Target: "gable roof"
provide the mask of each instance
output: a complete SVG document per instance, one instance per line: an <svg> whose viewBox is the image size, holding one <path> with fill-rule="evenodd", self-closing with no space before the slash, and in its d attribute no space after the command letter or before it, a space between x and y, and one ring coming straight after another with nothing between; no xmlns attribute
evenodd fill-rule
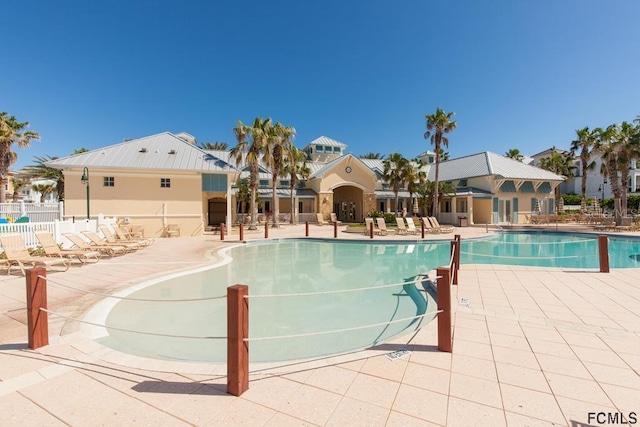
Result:
<svg viewBox="0 0 640 427"><path fill-rule="evenodd" d="M565 178L556 174L492 152L488 151L446 161L440 164L439 181L447 181L477 177L495 175L500 178L511 179L543 180L548 181L564 181ZM429 170L429 180L435 179L435 166Z"/></svg>
<svg viewBox="0 0 640 427"><path fill-rule="evenodd" d="M343 149L347 147L347 145L343 143L328 137L324 136L320 136L320 137L312 141L305 146L302 150L304 151L307 147L315 145L331 146L335 146L340 147Z"/></svg>
<svg viewBox="0 0 640 427"><path fill-rule="evenodd" d="M317 170L310 175L310 178L322 178L326 172L327 172L339 163L347 161L347 159L353 159L360 164L365 168L373 173L375 172L365 164L361 159L357 157L352 154L346 154L335 159L327 163Z"/></svg>
<svg viewBox="0 0 640 427"><path fill-rule="evenodd" d="M77 167L116 169L134 169L200 172L237 172L237 169L225 160L205 151L168 131L158 134L136 139L47 162L47 166L58 169Z"/></svg>

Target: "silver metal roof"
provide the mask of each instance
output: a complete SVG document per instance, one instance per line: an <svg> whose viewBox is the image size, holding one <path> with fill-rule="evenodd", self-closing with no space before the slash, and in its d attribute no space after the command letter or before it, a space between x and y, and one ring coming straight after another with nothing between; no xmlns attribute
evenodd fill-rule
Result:
<svg viewBox="0 0 640 427"><path fill-rule="evenodd" d="M335 146L343 148L343 149L347 147L347 145L343 143L328 137L324 136L320 136L320 137L312 141L304 147L303 146L303 150L310 146L316 145L331 146Z"/></svg>
<svg viewBox="0 0 640 427"><path fill-rule="evenodd" d="M58 169L77 167L119 169L144 169L201 172L237 172L236 168L225 161L168 132L157 134L62 158L50 161L45 165Z"/></svg>
<svg viewBox="0 0 640 427"><path fill-rule="evenodd" d="M516 160L491 152L483 152L447 161L440 164L439 177L439 181L449 181L484 176L495 175L500 178L513 179L523 179L553 181L564 181L565 178L548 171L532 166L524 164ZM429 171L429 179L433 181L435 178L435 167L431 167Z"/></svg>

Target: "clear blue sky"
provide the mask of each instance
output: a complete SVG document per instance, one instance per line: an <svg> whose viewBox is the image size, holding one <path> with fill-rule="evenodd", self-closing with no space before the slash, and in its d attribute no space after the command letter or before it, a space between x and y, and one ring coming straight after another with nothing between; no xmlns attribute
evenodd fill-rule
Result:
<svg viewBox="0 0 640 427"><path fill-rule="evenodd" d="M456 157L487 150L502 154L512 147L530 155L554 145L567 149L577 129L630 121L640 114L640 0L436 1L248 1L162 1L158 0L68 1L3 1L1 34L3 65L0 69L0 109L28 122L43 137L28 150L18 150L16 169L33 162L33 155L64 156L79 148L93 149L165 131L191 133L200 141L235 143L232 132L237 120L250 123L256 116L269 117L297 129L296 145L301 147L322 134L349 144L348 151L358 155L371 151L386 154L397 151L410 158L432 146L423 138L425 117L439 106L455 113L459 128L450 134L449 152Z"/></svg>

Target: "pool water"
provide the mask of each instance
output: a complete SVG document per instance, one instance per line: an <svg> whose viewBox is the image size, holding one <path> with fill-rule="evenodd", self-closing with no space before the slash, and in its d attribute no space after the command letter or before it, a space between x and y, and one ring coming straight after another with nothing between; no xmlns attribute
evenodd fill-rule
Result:
<svg viewBox="0 0 640 427"><path fill-rule="evenodd" d="M375 324L427 314L422 321L406 321L368 328L314 336L254 341L250 343L250 362L268 362L318 357L367 348L400 335L410 333L435 317L436 305L430 295L417 292L414 286L402 286L404 281L450 263L450 241L372 243L367 241L343 242L304 239L245 244L224 251L233 261L217 267L157 282L131 293L129 297L169 300L223 296L230 285L246 283L249 287L249 334L251 338L283 336L331 331ZM100 322L109 327L179 336L211 337L207 339L154 336L110 329L98 341L119 351L151 358L203 362L224 362L226 358L226 340L210 338L226 336L226 298L191 302L144 302L123 300L114 304ZM598 245L596 236L564 233L511 232L494 234L486 238L462 241L461 264L500 264L589 269L598 269ZM640 267L640 239L609 238L610 264L612 268ZM395 283L395 287L316 295L269 298L259 296L360 289Z"/></svg>

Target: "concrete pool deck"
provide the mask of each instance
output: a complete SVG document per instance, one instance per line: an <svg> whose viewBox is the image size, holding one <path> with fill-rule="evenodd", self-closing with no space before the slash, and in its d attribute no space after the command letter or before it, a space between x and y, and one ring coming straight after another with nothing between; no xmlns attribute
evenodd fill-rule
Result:
<svg viewBox="0 0 640 427"><path fill-rule="evenodd" d="M455 313L453 354L438 352L435 321L413 336L368 351L306 363L290 363L251 374L250 389L239 398L225 394L225 376L192 368L182 363L148 360L113 352L88 339L73 321L50 316L50 345L34 351L26 348L25 278L18 275L0 277L0 425L120 425L124 424L185 425L465 425L595 425L609 413L628 420L640 410L640 269L614 269L608 274L595 271L489 265L462 265L453 296ZM141 282L217 262L216 250L237 243L237 233L220 242L218 235L159 239L150 247L99 263L48 274L49 309L79 319L102 297L55 286L54 281L86 290L109 294ZM268 230L271 238L304 236L304 225ZM311 237L333 237L333 226L311 226ZM463 238L485 236L485 227L457 228ZM402 347L412 352L392 362L384 355ZM264 229L245 233L245 239L263 239ZM416 236L375 237L374 242L395 239L416 240ZM340 232L339 238L362 239L366 236ZM426 237L451 239L453 234ZM457 304L465 298L469 305Z"/></svg>

